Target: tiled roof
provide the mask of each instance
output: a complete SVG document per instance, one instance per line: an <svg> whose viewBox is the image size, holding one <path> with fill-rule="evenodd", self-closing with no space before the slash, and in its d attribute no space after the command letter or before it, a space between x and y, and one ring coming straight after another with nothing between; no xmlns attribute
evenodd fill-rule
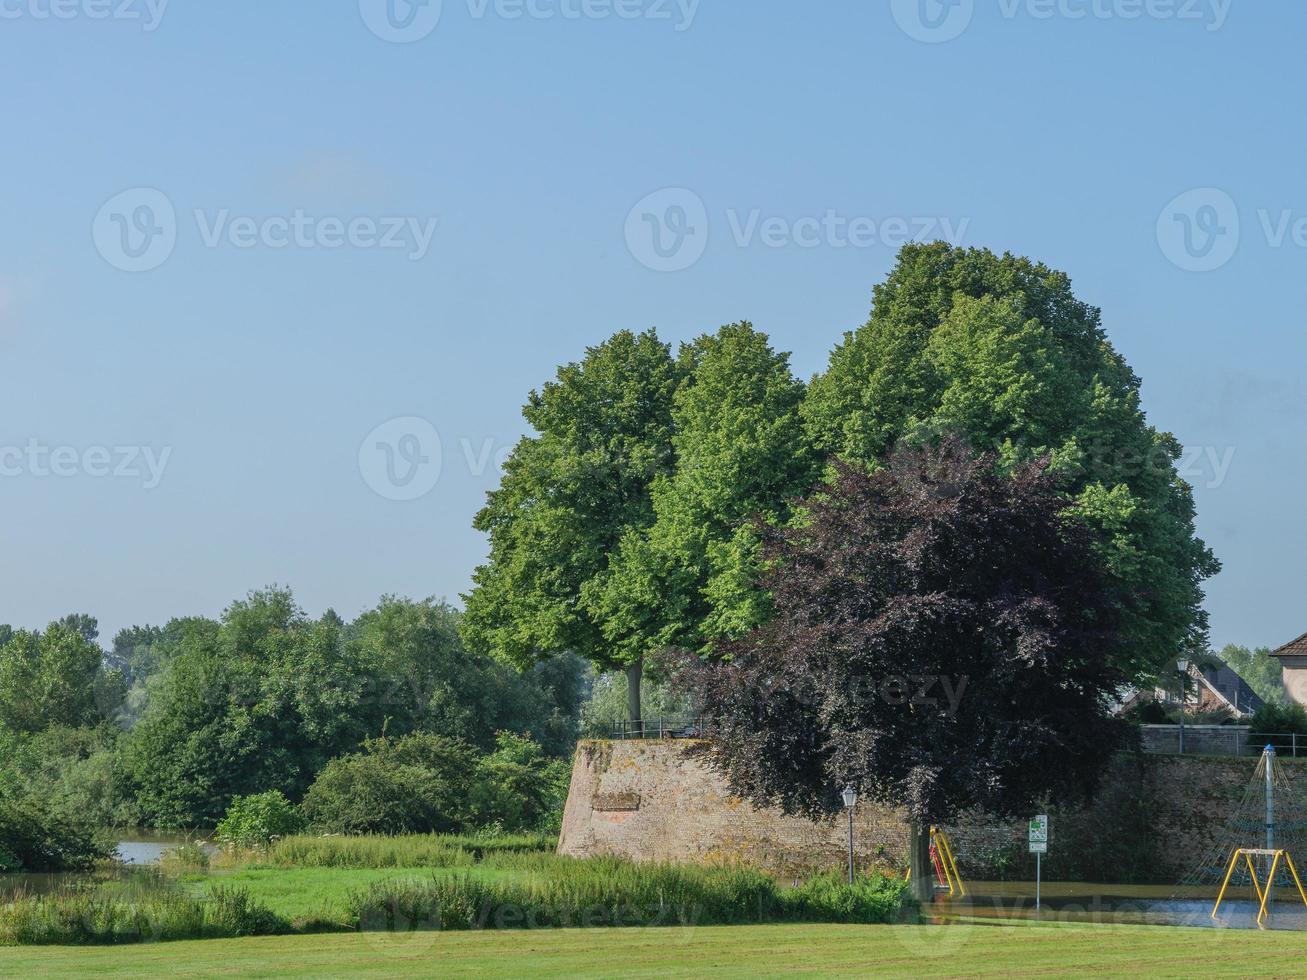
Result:
<svg viewBox="0 0 1307 980"><path fill-rule="evenodd" d="M1272 652L1272 656L1307 656L1307 634L1303 635Z"/></svg>

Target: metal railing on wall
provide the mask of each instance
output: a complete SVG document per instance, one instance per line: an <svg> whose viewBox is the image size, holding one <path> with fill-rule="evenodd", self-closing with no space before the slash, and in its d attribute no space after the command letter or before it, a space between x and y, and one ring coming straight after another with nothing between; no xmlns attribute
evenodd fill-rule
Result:
<svg viewBox="0 0 1307 980"><path fill-rule="evenodd" d="M613 739L618 740L647 739L696 739L702 737L703 733L702 719L694 717L659 717L633 721L628 720L616 721L613 726Z"/></svg>
<svg viewBox="0 0 1307 980"><path fill-rule="evenodd" d="M1182 741L1179 725L1140 725L1141 749L1147 753L1240 757L1260 755L1266 745L1271 745L1280 757L1307 758L1307 736L1293 733L1274 734L1252 733L1247 725L1185 725ZM704 737L705 727L703 718L690 716L671 716L613 722L612 737L616 740L660 739L696 739Z"/></svg>
<svg viewBox="0 0 1307 980"><path fill-rule="evenodd" d="M1182 742L1180 725L1141 725L1140 729L1142 750L1152 753L1243 757L1260 755L1267 745L1271 745L1279 756L1292 758L1307 757L1307 736L1294 733L1253 733L1247 725L1185 725Z"/></svg>

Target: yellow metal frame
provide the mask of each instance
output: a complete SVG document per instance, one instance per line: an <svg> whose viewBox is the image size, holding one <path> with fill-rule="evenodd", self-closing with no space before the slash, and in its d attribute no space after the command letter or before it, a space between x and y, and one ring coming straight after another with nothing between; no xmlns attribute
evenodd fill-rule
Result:
<svg viewBox="0 0 1307 980"><path fill-rule="evenodd" d="M930 831L932 840L936 843L936 847L945 875L948 886L948 893L950 897L960 896L965 898L966 892L946 834L937 828L933 826Z"/></svg>
<svg viewBox="0 0 1307 980"><path fill-rule="evenodd" d="M931 826L930 835L932 841L936 846L936 851L945 874L949 897L965 897L966 893L961 877L946 834L938 828ZM911 874L911 866L904 873L904 881L910 880Z"/></svg>
<svg viewBox="0 0 1307 980"><path fill-rule="evenodd" d="M1211 914L1212 919L1216 918L1230 881L1241 856L1247 865L1253 887L1259 901L1259 910L1256 922L1259 928L1264 928L1263 923L1269 912L1268 906L1274 886L1276 871L1282 858L1291 873L1299 895L1307 907L1307 895L1290 854L1285 850L1278 850L1239 848L1233 852L1225 877ZM1253 856L1272 857L1265 889L1260 883L1253 860Z"/></svg>

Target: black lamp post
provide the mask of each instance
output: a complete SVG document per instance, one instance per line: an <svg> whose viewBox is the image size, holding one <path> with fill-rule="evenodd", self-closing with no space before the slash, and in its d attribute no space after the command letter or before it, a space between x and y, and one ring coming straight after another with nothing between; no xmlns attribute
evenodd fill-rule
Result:
<svg viewBox="0 0 1307 980"><path fill-rule="evenodd" d="M1179 674L1180 692L1179 753L1184 755L1185 717L1185 682L1189 664L1188 659L1179 659L1177 664Z"/></svg>
<svg viewBox="0 0 1307 980"><path fill-rule="evenodd" d="M852 786L846 786L842 794L844 804L848 812L848 880L851 886L854 881L854 847L853 824L853 810L858 800L857 790Z"/></svg>

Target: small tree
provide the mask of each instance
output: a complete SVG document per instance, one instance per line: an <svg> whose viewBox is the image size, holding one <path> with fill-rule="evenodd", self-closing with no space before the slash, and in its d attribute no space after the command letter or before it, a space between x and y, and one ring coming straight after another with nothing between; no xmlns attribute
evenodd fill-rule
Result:
<svg viewBox="0 0 1307 980"><path fill-rule="evenodd" d="M928 827L972 807L1007 818L1041 801L1081 798L1091 793L1125 726L1110 717L1106 705L1123 678L1110 662L1117 612L1087 531L1068 519L1067 504L1042 462L1001 474L995 456L975 456L963 439L946 436L935 448L899 450L878 473L841 465L833 482L808 501L805 522L767 535L771 568L763 581L773 596L776 618L726 648L727 660L698 666L692 674L714 737L703 748L736 792L761 804L819 817L839 810L841 788L852 783L872 802L905 808L912 824L912 887L918 898L929 899Z"/></svg>
<svg viewBox="0 0 1307 980"><path fill-rule="evenodd" d="M299 813L280 791L273 790L263 793L235 798L215 830L215 838L220 844L230 847L267 847L274 839L298 832L303 826L303 820Z"/></svg>

